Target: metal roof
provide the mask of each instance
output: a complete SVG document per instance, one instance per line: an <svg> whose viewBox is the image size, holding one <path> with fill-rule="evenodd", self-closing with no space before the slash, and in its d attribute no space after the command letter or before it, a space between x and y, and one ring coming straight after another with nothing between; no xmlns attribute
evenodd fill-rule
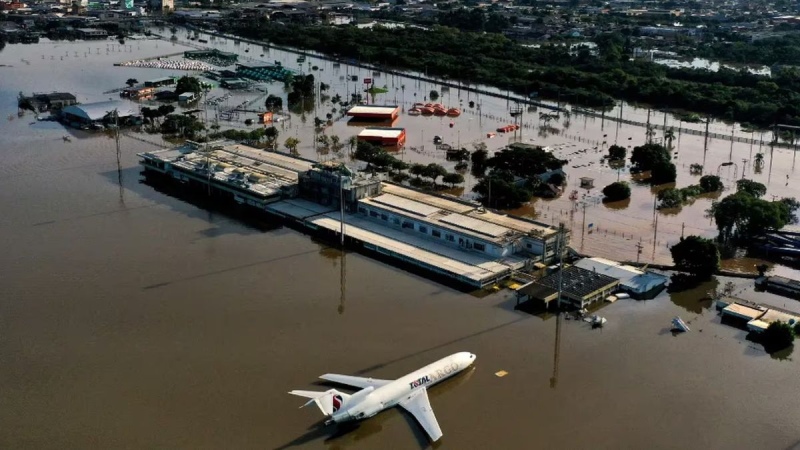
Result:
<svg viewBox="0 0 800 450"><path fill-rule="evenodd" d="M405 130L404 128L376 127L368 127L360 132L358 135L360 137L369 137L392 138L399 138Z"/></svg>
<svg viewBox="0 0 800 450"><path fill-rule="evenodd" d="M121 101L116 100L110 101L69 106L64 108L61 112L92 121L97 121L104 118L116 109L119 117L121 118L139 115L139 111L133 104Z"/></svg>
<svg viewBox="0 0 800 450"><path fill-rule="evenodd" d="M582 298L598 290L618 284L618 280L602 274L580 268L576 266L570 266L562 270L562 292L572 297ZM559 278L558 271L539 280L535 283L557 290L559 286Z"/></svg>
<svg viewBox="0 0 800 450"><path fill-rule="evenodd" d="M355 106L347 111L347 115L358 114L392 114L396 112L400 107L393 105L358 105L360 106Z"/></svg>
<svg viewBox="0 0 800 450"><path fill-rule="evenodd" d="M490 237L495 238L499 237L509 232L509 229L507 228L492 224L488 222L463 215L448 215L440 219L440 222L449 224Z"/></svg>
<svg viewBox="0 0 800 450"><path fill-rule="evenodd" d="M400 197L390 194L383 194L373 198L370 201L380 204L392 207L418 216L425 217L429 216L439 211L439 209L416 201Z"/></svg>

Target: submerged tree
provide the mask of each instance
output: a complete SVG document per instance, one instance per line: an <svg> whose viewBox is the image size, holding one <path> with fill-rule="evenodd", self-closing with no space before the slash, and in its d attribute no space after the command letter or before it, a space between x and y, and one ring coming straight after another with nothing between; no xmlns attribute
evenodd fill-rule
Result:
<svg viewBox="0 0 800 450"><path fill-rule="evenodd" d="M712 240L697 236L691 235L684 238L670 248L671 255L676 266L677 270L689 273L701 279L709 279L713 274L719 270L720 264L720 255L717 246Z"/></svg>

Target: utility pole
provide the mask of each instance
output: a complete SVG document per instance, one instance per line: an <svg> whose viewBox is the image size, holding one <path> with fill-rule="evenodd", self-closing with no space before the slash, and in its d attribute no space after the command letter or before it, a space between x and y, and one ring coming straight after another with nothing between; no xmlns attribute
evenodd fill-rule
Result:
<svg viewBox="0 0 800 450"><path fill-rule="evenodd" d="M707 149L708 151L708 136L709 132L710 116L706 116L706 120L705 132L704 143L703 167L704 166L705 168Z"/></svg>
<svg viewBox="0 0 800 450"><path fill-rule="evenodd" d="M344 252L345 230L345 205L343 183L343 174L340 173L339 179L340 189L340 243L342 247L342 252Z"/></svg>
<svg viewBox="0 0 800 450"><path fill-rule="evenodd" d="M641 241L640 241L636 243L637 253L637 258L636 260L637 264L638 264L640 260L640 256L642 252L643 248Z"/></svg>
<svg viewBox="0 0 800 450"><path fill-rule="evenodd" d="M561 305L563 282L563 260L564 250L563 252L564 238L565 226L563 222L559 222L559 230L557 242L558 256L559 261L558 284L557 303L558 313L560 317L561 311Z"/></svg>
<svg viewBox="0 0 800 450"><path fill-rule="evenodd" d="M682 223L681 235L681 239L685 238L684 237L685 222Z"/></svg>

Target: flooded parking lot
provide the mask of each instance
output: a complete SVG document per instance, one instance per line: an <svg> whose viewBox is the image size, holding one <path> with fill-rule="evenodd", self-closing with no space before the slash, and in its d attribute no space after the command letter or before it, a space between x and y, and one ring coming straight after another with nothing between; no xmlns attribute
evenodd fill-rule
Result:
<svg viewBox="0 0 800 450"><path fill-rule="evenodd" d="M128 78L149 79L176 73L172 71L113 67L114 62L179 52L184 49L162 41L141 41L130 50L67 60L40 58L88 47L84 42L7 46L0 54L2 82L0 86L0 228L6 238L0 265L4 283L0 284L0 448L425 448L425 436L409 415L388 411L345 433L319 428L320 415L286 392L292 389L322 389L313 382L326 371L393 379L453 352L467 350L479 356L474 370L431 390L431 402L445 435L440 448L787 448L800 441L797 364L792 354L774 358L745 338L745 332L721 324L706 297L715 284L645 302L619 301L601 309L609 324L597 331L585 323L535 317L513 310L514 300L507 292L484 296L466 294L356 253L347 253L345 273L340 251L278 224L232 216L141 183L135 154L155 146L123 136L121 165L117 166L113 139L74 131L72 143L63 142L63 126L16 115L16 93L58 89L76 93L83 102L104 100ZM642 237L649 258L647 221L652 219L652 188L636 185L630 204L619 210L603 203L587 205L586 215L600 230L583 236L573 228L573 246L619 259L635 258L634 239ZM660 214L658 236L668 242L679 237L681 223L694 233L714 234L702 212L711 199L700 199L675 215ZM496 119L465 113L455 121L464 141L471 142L502 123L503 99L487 99L482 109ZM754 175L776 195L793 195L791 152L776 149L772 171ZM687 165L702 160L703 138L684 135L677 144L680 186L694 182ZM452 137L446 122L403 116L400 123L409 128L410 146L423 146L421 132ZM617 124L574 116L567 133L594 141L613 133ZM570 200L535 201L524 212L549 222L550 217L569 218ZM568 170L571 187L579 176L595 176L597 187L617 178L617 172L598 163ZM558 147L563 155L594 146L560 136L531 134L537 142ZM799 310L795 301L752 292L750 280L737 280L739 296ZM729 159L730 144L715 142L706 157L709 168ZM689 322L693 332L675 337L667 329L675 314ZM618 139L645 140L642 128L621 126ZM569 166L587 164L600 158L590 151L572 155ZM406 151L410 161L443 161L443 155ZM643 224L630 240L613 238L614 231L630 229L630 223ZM311 143L313 130L292 117L300 139ZM735 144L733 161L748 157L749 146ZM719 172L728 183L742 174L724 166ZM296 60L294 55L271 50L269 59ZM347 125L337 121L332 130L346 137ZM583 207L568 221L581 227ZM306 145L302 155L316 157L312 146ZM53 62L59 67L58 82L53 82ZM499 138L492 138L490 149L500 148Z"/></svg>

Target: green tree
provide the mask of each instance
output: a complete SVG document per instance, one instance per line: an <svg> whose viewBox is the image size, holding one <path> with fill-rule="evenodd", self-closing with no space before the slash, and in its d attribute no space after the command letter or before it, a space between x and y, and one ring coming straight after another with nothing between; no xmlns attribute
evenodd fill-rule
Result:
<svg viewBox="0 0 800 450"><path fill-rule="evenodd" d="M264 131L264 135L266 139L268 147L274 149L276 148L279 132L277 128L273 126L267 127Z"/></svg>
<svg viewBox="0 0 800 450"><path fill-rule="evenodd" d="M663 146L659 144L645 144L640 146L634 147L631 157L631 163L639 170L644 171L651 170L660 163L669 163L671 156L667 149Z"/></svg>
<svg viewBox="0 0 800 450"><path fill-rule="evenodd" d="M760 170L763 168L764 162L764 154L762 153L757 153L754 159L755 159L755 166L756 170Z"/></svg>
<svg viewBox="0 0 800 450"><path fill-rule="evenodd" d="M282 98L271 94L265 99L265 106L267 110L272 112L279 111L283 109L283 102Z"/></svg>
<svg viewBox="0 0 800 450"><path fill-rule="evenodd" d="M473 191L480 194L480 202L484 205L493 208L499 208L503 209L516 208L531 199L531 193L515 183L513 174L499 170L492 170L492 172L480 180L478 184L473 187Z"/></svg>
<svg viewBox="0 0 800 450"><path fill-rule="evenodd" d="M608 185L602 191L605 197L603 201L611 201L609 202L624 200L630 198L631 192L630 186L627 182L621 181L623 182L615 182Z"/></svg>
<svg viewBox="0 0 800 450"><path fill-rule="evenodd" d="M743 192L748 194L756 198L763 197L766 193L767 189L764 184L747 179L741 179L736 181L737 192Z"/></svg>
<svg viewBox="0 0 800 450"><path fill-rule="evenodd" d="M670 248L672 257L677 270L689 273L701 279L710 279L713 274L719 270L720 264L720 256L719 251L716 245L712 240L697 236L691 235L684 238Z"/></svg>
<svg viewBox="0 0 800 450"><path fill-rule="evenodd" d="M531 180L537 179L536 175L544 173L551 170L561 169L566 161L557 159L551 152L545 151L542 147L525 145L519 145L511 144L506 148L497 152L494 156L487 161L487 166L513 174L514 176Z"/></svg>
<svg viewBox="0 0 800 450"><path fill-rule="evenodd" d="M793 344L795 336L793 328L789 324L779 321L777 321L770 324L760 337L761 338L761 342L767 352L772 353L786 348Z"/></svg>
<svg viewBox="0 0 800 450"><path fill-rule="evenodd" d="M128 80L127 78L126 84L128 87L132 87L140 82L137 79L133 78L129 78Z"/></svg>
<svg viewBox="0 0 800 450"><path fill-rule="evenodd" d="M376 145L369 142L362 141L358 141L356 150L354 154L354 158L369 163L367 164L372 164L375 159L382 153L385 153L381 147Z"/></svg>
<svg viewBox="0 0 800 450"><path fill-rule="evenodd" d="M724 186L721 181L720 177L713 175L704 175L699 179L699 184L703 191L707 193L710 192L717 192L723 190Z"/></svg>
<svg viewBox="0 0 800 450"><path fill-rule="evenodd" d="M202 86L198 78L189 76L184 76L177 80L175 91L177 95L187 92L191 92L197 94L202 92Z"/></svg>
<svg viewBox="0 0 800 450"><path fill-rule="evenodd" d="M622 146L618 145L612 145L608 148L609 158L612 160L622 160L626 158L627 152L626 148Z"/></svg>
<svg viewBox="0 0 800 450"><path fill-rule="evenodd" d="M488 159L488 151L485 144L481 143L481 146L476 146L476 149L471 153L472 172L476 177L483 176L486 170L486 163Z"/></svg>
<svg viewBox="0 0 800 450"><path fill-rule="evenodd" d="M659 191L657 196L659 209L665 209L676 208L682 205L684 198L680 190L672 188L667 188Z"/></svg>
<svg viewBox="0 0 800 450"><path fill-rule="evenodd" d="M674 164L668 161L658 161L651 167L651 175L650 182L657 185L660 184L675 182L677 175L677 170Z"/></svg>
<svg viewBox="0 0 800 450"><path fill-rule="evenodd" d="M431 90L429 94L429 96L430 100L434 101L438 100L439 96L439 93L435 90Z"/></svg>
<svg viewBox="0 0 800 450"><path fill-rule="evenodd" d="M410 173L418 178L426 175L426 166L422 164L415 163L411 165L409 169L409 173Z"/></svg>
<svg viewBox="0 0 800 450"><path fill-rule="evenodd" d="M284 144L285 148L292 154L297 156L298 152L297 148L300 142L300 140L294 137L290 137L285 140Z"/></svg>
<svg viewBox="0 0 800 450"><path fill-rule="evenodd" d="M675 135L674 128L670 127L664 131L664 139L667 143L667 148L672 150L673 146L673 140L675 139Z"/></svg>
<svg viewBox="0 0 800 450"><path fill-rule="evenodd" d="M464 176L458 173L446 173L442 179L443 183L450 184L452 188L456 184L460 184L464 182Z"/></svg>
<svg viewBox="0 0 800 450"><path fill-rule="evenodd" d="M447 170L442 166L435 163L431 163L426 166L425 171L425 176L432 179L434 187L436 183L436 180L440 177L447 175Z"/></svg>

